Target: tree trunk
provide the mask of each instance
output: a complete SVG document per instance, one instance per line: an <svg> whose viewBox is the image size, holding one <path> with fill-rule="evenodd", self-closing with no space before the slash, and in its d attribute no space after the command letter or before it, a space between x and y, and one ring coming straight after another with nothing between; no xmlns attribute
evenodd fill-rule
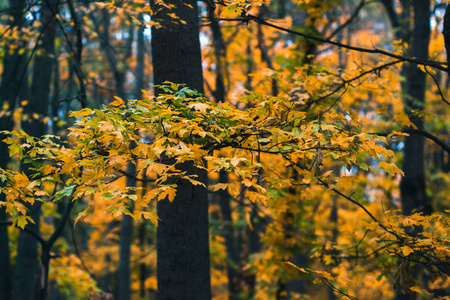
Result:
<svg viewBox="0 0 450 300"><path fill-rule="evenodd" d="M130 270L130 263L131 247L133 228L133 220L131 216L127 215L123 215L122 220L121 226L120 245L119 262L118 281L118 299L121 299L125 300L130 299L131 295Z"/></svg>
<svg viewBox="0 0 450 300"><path fill-rule="evenodd" d="M25 54L19 55L17 49L11 56L7 48L3 60L3 68L2 79L0 89L0 108L3 108L3 103L7 101L9 104L9 111L13 110L15 102L21 88L20 81L25 69L25 63L26 59ZM10 259L9 241L8 232L8 226L0 226L0 299L11 300L12 286L12 277L13 277ZM23 16L23 12L26 4L25 0L21 0L17 1L9 0L9 15L13 17L12 25L15 30L19 30L24 24L25 20ZM9 159L7 146L1 141L5 138L0 133L0 168L6 169ZM5 117L0 118L0 126L1 130L11 130L11 117ZM7 221L7 215L4 208L0 208L0 221ZM5 201L5 194L0 194L0 201Z"/></svg>
<svg viewBox="0 0 450 300"><path fill-rule="evenodd" d="M131 216L127 215L123 215L122 218L121 228L120 245L118 280L118 299L127 300L131 298L131 275L130 267L131 247L133 231L133 220ZM143 67L144 53L144 41L143 28L140 26L138 34L137 59L135 96L137 97L141 95L141 90L143 87L143 77L144 71ZM122 93L118 97L125 98L124 81L125 76L122 72L120 77L115 76L116 80L116 90ZM132 174L136 173L136 165L130 163L127 168L127 173ZM136 183L133 178L127 176L127 187L135 187ZM114 73L119 73L117 64L113 67ZM130 203L130 209L132 209L132 203ZM112 64L113 60L110 60L110 64ZM122 78L122 81L117 81Z"/></svg>
<svg viewBox="0 0 450 300"><path fill-rule="evenodd" d="M447 57L447 66L449 74L450 74L450 64L449 66L450 58L450 6L447 6L446 11L444 17L444 23L443 33L445 46Z"/></svg>
<svg viewBox="0 0 450 300"><path fill-rule="evenodd" d="M432 210L430 201L426 195L424 164L424 137L420 135L410 135L405 138L404 156L403 163L403 170L405 174L400 184L402 208L405 215L411 214L413 210L419 209L426 214L430 214ZM430 36L430 0L413 0L414 18L414 28L412 36L411 53L412 56L419 59L428 59L428 48ZM414 114L412 110L423 110L425 101L425 84L426 74L417 67L408 64L405 101L405 112L408 113L411 120L419 129L423 129L423 118Z"/></svg>
<svg viewBox="0 0 450 300"><path fill-rule="evenodd" d="M44 121L44 117L48 115L49 101L51 78L54 63L56 22L54 16L57 12L57 6L58 0L48 0L41 3L41 18L43 25L43 29L42 39L37 44L36 56L34 62L31 92L28 105L24 107L24 112L30 115L29 119L23 122L22 127L24 131L33 136L41 136L47 132L47 125ZM35 238L25 231L20 231L14 278L14 299L23 300L35 299L37 290L36 281L36 276L38 269L38 255L37 242ZM35 232L39 232L40 202L38 202L33 205L27 205L29 212L35 223L26 226ZM27 173L29 166L23 165L24 172ZM37 119L32 117L37 114Z"/></svg>
<svg viewBox="0 0 450 300"><path fill-rule="evenodd" d="M223 236L225 240L225 244L227 256L227 271L228 283L229 299L236 299L241 291L240 285L238 281L238 274L237 270L239 263L239 257L235 238L235 234L233 226L232 212L230 202L230 195L228 190L221 190L219 198L219 203L223 225ZM216 62L216 73L215 90L212 92L216 102L225 102L226 96L226 91L224 81L224 69L223 62L225 61L226 53L225 45L221 29L219 23L215 18L214 11L214 7L210 6L208 8L208 14L211 25L211 29L213 36L214 50L214 54ZM229 183L229 178L228 173L224 170L219 171L219 183Z"/></svg>
<svg viewBox="0 0 450 300"><path fill-rule="evenodd" d="M139 296L142 300L146 296L146 292L147 290L145 286L145 282L148 276L148 272L146 263L144 262L140 262L139 265ZM142 252L143 251L144 251L146 243L146 228L147 222L144 218L139 226L138 232L139 240L139 246Z"/></svg>
<svg viewBox="0 0 450 300"><path fill-rule="evenodd" d="M0 299L4 299L7 300L11 299L12 270L11 267L10 258L8 230L8 226L0 226ZM6 213L4 209L0 209L0 221L7 221ZM4 194L0 200L0 201L4 201Z"/></svg>
<svg viewBox="0 0 450 300"><path fill-rule="evenodd" d="M118 299L125 300L131 299L130 261L131 251L131 246L133 231L133 220L131 216L123 214L122 219L121 227L120 244L119 263L118 280ZM136 171L136 165L129 163L126 171L130 174L134 174ZM135 187L136 185L133 177L127 177L127 187ZM132 203L130 203L130 210L132 210Z"/></svg>
<svg viewBox="0 0 450 300"><path fill-rule="evenodd" d="M204 187L196 186L185 180L178 180L177 194L172 204L166 199L159 202L157 207L158 215L161 220L157 232L157 273L158 289L157 298L161 300L176 299L211 299L209 249L208 224L208 202L207 191ZM152 19L161 23L162 27L158 29L152 26L152 48L154 79L155 85L167 81L184 84L203 93L203 82L199 36L197 1L181 1L169 0L166 4L174 4L175 8L170 11L186 22L186 24L176 23L169 17L167 9L157 6L154 1L150 1L154 14ZM207 183L207 175L206 171L195 168L192 163L184 163L178 167L189 174L197 174L200 182Z"/></svg>
<svg viewBox="0 0 450 300"><path fill-rule="evenodd" d="M139 99L141 98L142 94L142 89L144 89L144 73L145 45L144 34L145 26L141 25L138 30L137 39L136 67L135 74L136 80L135 91L134 96ZM141 13L139 16L139 20L143 21L143 17Z"/></svg>

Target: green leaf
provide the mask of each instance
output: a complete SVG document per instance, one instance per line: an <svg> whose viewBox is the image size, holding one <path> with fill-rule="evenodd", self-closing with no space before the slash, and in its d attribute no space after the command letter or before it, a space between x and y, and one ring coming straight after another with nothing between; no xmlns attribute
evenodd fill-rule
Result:
<svg viewBox="0 0 450 300"><path fill-rule="evenodd" d="M76 185L74 185L66 187L59 191L55 194L53 200L54 202L58 201L62 198L66 196L70 196L72 193L75 186Z"/></svg>
<svg viewBox="0 0 450 300"><path fill-rule="evenodd" d="M109 200L115 197L116 197L116 195L110 192L107 192L103 194L102 193L101 198L102 198L106 200Z"/></svg>

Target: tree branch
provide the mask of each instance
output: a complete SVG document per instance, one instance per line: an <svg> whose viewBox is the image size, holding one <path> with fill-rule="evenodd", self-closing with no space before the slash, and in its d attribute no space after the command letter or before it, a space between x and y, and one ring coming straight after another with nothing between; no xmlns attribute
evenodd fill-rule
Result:
<svg viewBox="0 0 450 300"><path fill-rule="evenodd" d="M47 241L44 240L38 233L31 229L29 229L26 225L23 229L17 226L17 223L15 226L13 223L12 221L0 221L0 226L7 226L14 225L14 228L15 227L28 233L31 235L44 247L47 245Z"/></svg>
<svg viewBox="0 0 450 300"><path fill-rule="evenodd" d="M251 21L277 29L281 31L299 36L319 42L336 46L342 48L360 52L364 53L379 54L415 64L428 66L442 71L448 72L448 70L444 63L435 61L417 59L400 55L395 54L385 50L375 48L371 49L349 45L327 39L309 35L304 33L289 29L273 24L254 15L248 14L243 18L233 19L236 21L243 21L241 22Z"/></svg>
<svg viewBox="0 0 450 300"><path fill-rule="evenodd" d="M326 38L328 40L332 38L336 35L346 27L353 22L353 20L357 18L361 9L366 5L366 0L361 0L360 4L358 5L353 13L348 20L341 25L333 32Z"/></svg>
<svg viewBox="0 0 450 300"><path fill-rule="evenodd" d="M450 154L450 146L435 136L430 133L423 130L406 128L408 129L402 129L400 132L411 134L414 134L421 135L431 140L441 147L443 150ZM369 133L372 134L382 136L387 136L393 132L381 132L379 133Z"/></svg>

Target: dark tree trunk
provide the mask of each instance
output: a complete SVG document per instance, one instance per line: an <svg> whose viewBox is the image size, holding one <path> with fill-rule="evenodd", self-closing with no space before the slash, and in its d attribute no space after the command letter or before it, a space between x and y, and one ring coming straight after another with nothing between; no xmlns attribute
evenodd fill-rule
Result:
<svg viewBox="0 0 450 300"><path fill-rule="evenodd" d="M430 214L432 210L430 201L426 195L424 164L424 137L420 135L411 135L406 137L405 142L403 165L403 170L405 175L402 179L400 186L403 213L407 215L412 213L413 210L419 209L426 214ZM428 48L430 36L430 0L413 0L414 18L414 28L412 36L411 55L419 59L428 59ZM425 84L426 74L417 67L409 64L407 71L407 76L405 102L405 111L408 113L411 120L419 129L423 129L423 118L412 113L413 110L423 110L425 101Z"/></svg>
<svg viewBox="0 0 450 300"><path fill-rule="evenodd" d="M257 203L252 203L252 209L250 213L250 219L253 229L249 229L249 255L251 255L259 252L262 248L261 236L260 235L265 229L265 225L262 223L263 219L259 216L258 211ZM246 277L250 297L253 297L256 291L256 274L252 273Z"/></svg>
<svg viewBox="0 0 450 300"><path fill-rule="evenodd" d="M131 216L123 215L121 225L120 248L119 260L118 283L118 299L127 300L131 298L131 274L130 267L131 247L133 231L133 220ZM138 34L137 59L136 76L136 83L135 92L136 96L140 96L143 87L144 63L144 41L143 28L140 26ZM125 95L124 84L123 80L125 76L122 72L120 77L116 77L116 87L117 91L121 91L120 97L124 99ZM136 165L130 163L126 171L130 174L134 174L136 171ZM134 187L137 185L133 178L127 177L127 187ZM115 73L117 73L118 66L113 67ZM132 209L132 203L130 203L130 209ZM117 81L122 78L121 82Z"/></svg>
<svg viewBox="0 0 450 300"><path fill-rule="evenodd" d="M119 262L118 281L118 294L117 298L125 300L130 299L131 295L130 269L131 244L132 240L133 226L133 220L131 216L127 215L123 215L122 220L121 226L120 245Z"/></svg>
<svg viewBox="0 0 450 300"><path fill-rule="evenodd" d="M145 282L147 278L148 274L148 272L147 265L143 262L142 261L139 265L139 297L143 300L146 295L146 291ZM139 245L142 252L145 248L146 242L146 229L147 221L143 219L141 225L140 223L138 231L139 241Z"/></svg>
<svg viewBox="0 0 450 300"><path fill-rule="evenodd" d="M119 57L111 42L110 35L110 19L111 17L107 9L103 9L103 26L101 42L102 49L106 54L109 65L112 71L115 83L115 89L116 95L126 101L127 96L125 88L125 80L126 70L118 65L121 60L126 61L131 55L132 43L134 38L132 26L130 29L127 41L126 52L123 57ZM133 220L131 216L123 215L121 223L119 262L117 288L117 295L114 295L119 299L127 300L131 298L130 264L131 246L133 230ZM127 173L134 174L136 170L136 166L130 163L127 167ZM127 186L134 187L136 183L131 178L127 178ZM95 18L92 16L97 32L100 32L100 27ZM102 278L105 279L111 279L111 276L107 275ZM130 211L132 208L132 203L129 203ZM105 284L111 284L105 282Z"/></svg>
<svg viewBox="0 0 450 300"><path fill-rule="evenodd" d="M118 280L118 299L125 300L129 300L131 297L130 263L131 251L131 246L133 231L133 220L131 216L123 214L122 219L121 227L120 244L119 263ZM136 171L136 165L130 163L127 168L127 172L130 174L134 174ZM136 187L135 182L133 177L127 177L127 187ZM132 210L132 204L131 202L128 209Z"/></svg>
<svg viewBox="0 0 450 300"><path fill-rule="evenodd" d="M3 67L2 80L0 88L0 94L2 107L5 101L7 101L11 110L14 109L18 96L20 96L24 88L26 80L24 74L26 67L26 53L24 53L19 55L18 51L26 47L25 42L16 41L19 45L18 49L11 54L9 52L7 48L3 60ZM12 24L11 25L14 31L20 31L26 22L23 14L26 4L26 0L9 0L10 14L13 18ZM11 122L10 118L1 118L1 129L3 130L11 127ZM4 159L4 153L6 153L2 143L1 148L1 155L0 159Z"/></svg>
<svg viewBox="0 0 450 300"><path fill-rule="evenodd" d="M7 226L0 226L0 299L3 299L7 300L11 299L12 274L11 264L10 261L9 240L8 235ZM7 221L6 213L4 209L0 209L0 221ZM0 197L0 201L4 201L4 196Z"/></svg>
<svg viewBox="0 0 450 300"><path fill-rule="evenodd" d="M402 209L403 214L407 215L411 214L414 210L419 210L425 214L429 214L433 211L430 200L426 194L424 162L424 137L419 135L411 135L405 138L405 142L403 164L402 168L405 174L401 181L400 186ZM428 50L430 35L430 0L416 0L410 1L402 0L403 12L398 21L397 38L401 38L411 44L411 56L420 59L428 59ZM401 73L407 79L402 85L402 90L404 97L404 110L409 116L411 120L419 129L423 129L423 118L414 114L414 110L423 110L425 102L426 74L414 65L405 65ZM395 295L395 299L416 299L416 294L406 293L401 289L396 288ZM411 276L418 280L422 279L422 284L427 284L427 279L423 277L423 273L419 266L413 267ZM410 34L410 19L411 9L414 16L412 32ZM395 19L391 18L392 24L395 24Z"/></svg>
<svg viewBox="0 0 450 300"><path fill-rule="evenodd" d="M213 35L214 53L215 58L216 62L216 76L215 89L212 93L214 98L215 98L216 102L225 102L226 93L224 81L224 68L223 63L225 59L226 55L226 50L224 41L221 29L219 24L215 17L214 11L214 7L208 6L208 16L211 23L211 30Z"/></svg>
<svg viewBox="0 0 450 300"><path fill-rule="evenodd" d="M219 204L222 217L223 227L223 236L225 240L225 244L227 256L227 269L228 283L229 299L236 299L241 291L238 280L238 275L237 268L239 264L239 260L233 225L232 212L231 214L230 195L228 190L222 190L219 197ZM209 6L208 10L208 15L211 22L211 29L213 36L214 50L214 54L216 62L216 75L215 90L212 92L216 102L225 102L226 92L224 81L224 68L223 63L226 56L226 49L221 29L219 24L214 15L214 8ZM219 174L219 183L229 183L228 173L222 169Z"/></svg>
<svg viewBox="0 0 450 300"><path fill-rule="evenodd" d="M238 278L236 270L239 264L239 259L237 251L237 247L234 234L232 215L231 213L230 196L229 192L227 190L223 190L220 195L219 202L221 212L222 216L223 228L223 234L225 241L226 250L228 258L227 265L228 283L229 295L229 299L236 299L241 291L240 286L239 288ZM222 170L219 174L219 181L222 183L228 183L228 173Z"/></svg>
<svg viewBox="0 0 450 300"><path fill-rule="evenodd" d="M131 216L123 214L122 218L120 244L118 280L118 299L126 300L131 299L131 274L130 267L131 247L133 231L133 220ZM119 66L115 65L113 68L115 73L120 73L121 77L116 77L116 90L122 94L118 94L122 99L126 99L125 86L125 71L119 71ZM125 56L124 60L126 61L131 55L131 46L134 38L133 29L134 28L130 27ZM143 65L138 66L136 72L142 74L140 78L136 78L136 89L142 85ZM136 174L136 165L130 162L127 167L127 173L132 174ZM136 187L136 182L133 177L127 177L127 187ZM133 212L133 202L129 200L129 210ZM143 52L139 54L143 57Z"/></svg>
<svg viewBox="0 0 450 300"><path fill-rule="evenodd" d="M21 88L26 89L20 86L20 80L25 69L26 59L25 55L19 55L17 49L11 56L7 48L3 60L3 68L2 79L0 89L0 107L3 107L3 104L6 100L9 104L9 110L12 111L15 105L16 100ZM11 300L12 286L12 280L13 276L10 259L8 228L7 226L0 226L0 299ZM12 25L15 30L19 30L24 24L25 20L23 14L26 2L23 0L17 1L9 0L9 15L13 17ZM0 168L6 169L9 159L7 147L2 141L4 139L3 134L0 134ZM12 122L10 117L4 117L0 118L0 130L10 130ZM7 221L7 215L4 208L0 208L0 221ZM0 194L0 201L5 201L5 194Z"/></svg>
<svg viewBox="0 0 450 300"><path fill-rule="evenodd" d="M38 282L37 278L39 266L38 261L38 243L35 237L24 231L20 231L19 236L16 263L14 271L13 295L13 299L24 300L37 299L37 294L38 288L37 284ZM39 233L40 203L36 203L35 205L26 205L30 212L29 215L35 220L35 224L26 225L29 229Z"/></svg>
<svg viewBox="0 0 450 300"><path fill-rule="evenodd" d="M49 0L43 2L41 6L41 18L43 26L43 32L41 41L36 45L37 49L34 61L31 90L29 101L28 105L24 107L24 112L30 115L29 119L23 122L22 127L24 131L33 136L41 136L47 132L47 124L43 121L44 117L48 115L51 78L54 63L56 22L54 16L57 11L57 6L58 0ZM36 281L36 277L38 269L38 257L37 240L27 232L21 231L19 235L19 239L13 286L14 292L14 299L23 300L35 299L37 290ZM38 202L33 205L26 205L30 215L36 223L27 225L27 228L39 233L40 203ZM29 165L23 165L23 171L27 174ZM35 120L32 115L36 113L39 117Z"/></svg>
<svg viewBox="0 0 450 300"><path fill-rule="evenodd" d="M261 61L265 62L268 68L272 70L274 70L272 59L269 54L269 47L266 46L266 39L265 39L263 30L261 24L257 24L257 33L258 47L261 53ZM272 91L271 91L273 96L277 96L279 92L278 85L278 84L275 78L272 78L271 83L272 87ZM265 5L261 5L259 13L258 16L263 19L267 18L268 10L268 9Z"/></svg>
<svg viewBox="0 0 450 300"><path fill-rule="evenodd" d="M137 39L137 63L135 72L136 80L135 91L134 96L139 99L142 95L142 89L144 89L144 70L145 48L145 43L144 34L145 26L141 25L138 30ZM146 294L145 282L147 278L148 274L147 265L142 261L139 265L139 297L144 298ZM142 251L144 250L146 243L146 229L147 221L143 219L139 227L138 231L139 241L139 245ZM144 181L141 186L145 189L147 188ZM139 16L139 20L143 20L143 16L141 13ZM144 180L147 179L145 171L143 175Z"/></svg>
<svg viewBox="0 0 450 300"><path fill-rule="evenodd" d="M447 67L449 71L448 71L450 74L450 64L449 66L450 58L450 6L447 6L446 11L444 17L444 23L443 34L444 38L445 46L447 57Z"/></svg>
<svg viewBox="0 0 450 300"><path fill-rule="evenodd" d="M137 61L135 73L136 80L135 91L134 95L137 99L141 98L142 92L141 92L144 87L144 68L145 62L144 64L145 54L145 45L144 34L145 26L141 25L138 30L137 39L137 44L136 63ZM139 16L139 20L143 21L143 17L141 13Z"/></svg>
<svg viewBox="0 0 450 300"><path fill-rule="evenodd" d="M171 204L166 198L158 203L158 215L161 220L157 232L157 271L158 291L157 298L161 300L178 299L191 299L202 300L211 299L209 249L208 224L208 202L207 191L204 187L196 186L185 180L178 180L177 196ZM152 48L154 79L155 85L167 81L184 84L203 93L203 82L199 36L197 1L165 1L166 4L174 4L175 8L170 11L186 22L186 24L174 24L172 19L167 15L168 11L157 6L154 1L150 1L152 8L156 12L153 19L162 23L162 27L158 29L152 26ZM197 169L190 163L184 163L178 167L189 174L198 174L198 180L206 184L207 180L207 171Z"/></svg>

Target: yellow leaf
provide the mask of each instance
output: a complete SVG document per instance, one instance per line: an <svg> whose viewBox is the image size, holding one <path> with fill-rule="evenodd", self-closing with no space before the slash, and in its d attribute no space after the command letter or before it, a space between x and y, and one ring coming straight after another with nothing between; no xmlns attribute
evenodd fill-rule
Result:
<svg viewBox="0 0 450 300"><path fill-rule="evenodd" d="M241 159L235 156L235 157L232 158L230 162L232 166L233 165L235 167L238 165Z"/></svg>
<svg viewBox="0 0 450 300"><path fill-rule="evenodd" d="M356 181L356 177L354 176L343 176L338 179L337 184L338 185L342 186L344 189L348 189L355 185Z"/></svg>
<svg viewBox="0 0 450 300"><path fill-rule="evenodd" d="M396 131L392 131L387 137L387 138L391 138L390 137L395 135L398 136L409 136L409 134L401 132Z"/></svg>
<svg viewBox="0 0 450 300"><path fill-rule="evenodd" d="M203 183L199 181L193 179L189 177L186 178L194 185L200 185L206 188L206 185Z"/></svg>
<svg viewBox="0 0 450 300"><path fill-rule="evenodd" d="M158 227L158 220L160 220L156 213L150 212L140 212L143 218L144 217L145 219L149 219L155 227Z"/></svg>
<svg viewBox="0 0 450 300"><path fill-rule="evenodd" d="M199 111L203 113L205 113L208 111L206 110L211 108L210 105L209 105L205 103L192 103L194 104L190 104L189 107Z"/></svg>
<svg viewBox="0 0 450 300"><path fill-rule="evenodd" d="M424 65L420 65L420 64L416 66L424 73L426 73L426 69Z"/></svg>
<svg viewBox="0 0 450 300"><path fill-rule="evenodd" d="M22 229L30 222L34 224L35 223L30 216L19 215L15 220L15 225L20 228Z"/></svg>
<svg viewBox="0 0 450 300"><path fill-rule="evenodd" d="M110 106L115 106L120 108L124 108L126 107L125 104L124 99L123 101L120 97L114 96L115 100L115 101L109 103Z"/></svg>
<svg viewBox="0 0 450 300"><path fill-rule="evenodd" d="M226 190L228 188L228 184L221 183L217 183L217 184L210 186L211 190L213 191L222 190Z"/></svg>
<svg viewBox="0 0 450 300"><path fill-rule="evenodd" d="M418 223L414 220L410 218L405 218L402 223L404 227L405 226L413 226L417 224Z"/></svg>
<svg viewBox="0 0 450 300"><path fill-rule="evenodd" d="M19 173L15 175L14 176L14 187L21 188L27 187L30 182L29 181L28 177L23 173Z"/></svg>
<svg viewBox="0 0 450 300"><path fill-rule="evenodd" d="M247 187L251 187L252 186L252 182L247 179L245 179L242 181L242 185L243 184Z"/></svg>
<svg viewBox="0 0 450 300"><path fill-rule="evenodd" d="M408 116L404 113L401 112L394 115L393 120L401 125L401 126L412 127L415 129L417 129L417 126L411 122Z"/></svg>
<svg viewBox="0 0 450 300"><path fill-rule="evenodd" d="M407 246L404 246L399 249L401 250L403 255L406 256L410 255L409 254L414 252L411 248Z"/></svg>
<svg viewBox="0 0 450 300"><path fill-rule="evenodd" d="M71 112L69 116L74 117L81 117L91 115L92 111L93 112L92 110L88 108L83 108L85 109L79 110L81 111Z"/></svg>
<svg viewBox="0 0 450 300"><path fill-rule="evenodd" d="M174 199L176 194L176 190L173 188L168 188L164 190L158 195L158 201L165 199L167 196L169 200L171 202L173 202Z"/></svg>
<svg viewBox="0 0 450 300"><path fill-rule="evenodd" d="M38 190L40 191L37 191L33 194L36 196L48 196L48 193L42 190Z"/></svg>
<svg viewBox="0 0 450 300"><path fill-rule="evenodd" d="M250 214L247 212L245 216L245 218L251 231L255 230L254 229L254 228L251 222Z"/></svg>
<svg viewBox="0 0 450 300"><path fill-rule="evenodd" d="M391 164L384 162L379 162L378 167L384 169L389 175L393 176L396 174L400 174L403 176L404 176L404 172L398 168L395 164Z"/></svg>

